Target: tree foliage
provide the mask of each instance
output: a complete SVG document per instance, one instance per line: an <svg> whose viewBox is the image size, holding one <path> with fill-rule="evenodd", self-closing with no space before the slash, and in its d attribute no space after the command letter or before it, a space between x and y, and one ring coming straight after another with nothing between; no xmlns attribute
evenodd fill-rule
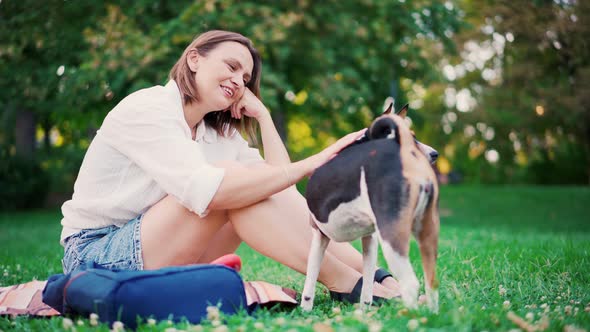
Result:
<svg viewBox="0 0 590 332"><path fill-rule="evenodd" d="M212 28L237 31L251 38L263 56L262 96L295 160L309 155L345 133L366 126L381 110L386 97L394 96L398 107L409 100L413 109L410 115L420 138L441 150L455 166L467 171L485 168L496 175L492 180L501 181L518 171L533 173L538 162L552 163L563 150L569 159L588 163L589 148L588 103L588 24L588 5L584 2L535 1L516 5L508 1L480 1L444 2L419 0L307 1L239 1L233 0L104 2L8 0L0 2L0 75L3 87L0 91L0 145L7 155L13 156L32 147L41 166L53 176L52 186L70 187L84 152L107 112L128 94L141 88L165 83L169 70L195 36ZM482 65L449 82L439 70L447 64L455 65L465 59L465 46L487 42L490 46L501 37L504 41L503 51L488 58ZM470 113L457 112L456 106L444 102L449 88L470 90L478 102ZM495 139L466 137L463 127L480 123L495 130ZM491 147L500 152L500 162L493 165L483 159L483 151ZM497 79L485 79L481 76L487 68L499 73ZM528 160L525 168L517 162L524 152ZM515 138L521 143L523 153L514 150ZM537 106L543 106L544 116L536 115ZM568 143L558 149L553 141ZM450 113L460 114L451 122ZM513 36L513 42L505 41L509 34ZM475 131L480 137L486 129Z"/></svg>
<svg viewBox="0 0 590 332"><path fill-rule="evenodd" d="M590 39L590 27L587 23L590 15L590 5L583 1L531 1L523 2L501 1L466 1L462 7L466 12L466 21L473 25L473 29L465 30L455 39L461 47L461 56L451 59L452 65L464 66L471 59L471 67L450 84L457 90L468 89L477 99L477 104L471 112L460 113L452 139L464 154L463 171L487 177L486 181L499 182L523 181L538 183L587 183L590 179L590 111L588 105L590 49L587 44ZM492 165L485 160L485 152L492 149L499 152L500 160ZM453 105L449 110L457 111Z"/></svg>

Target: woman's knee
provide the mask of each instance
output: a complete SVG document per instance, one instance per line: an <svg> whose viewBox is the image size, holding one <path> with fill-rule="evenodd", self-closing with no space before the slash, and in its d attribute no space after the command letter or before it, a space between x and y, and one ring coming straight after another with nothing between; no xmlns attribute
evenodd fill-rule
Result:
<svg viewBox="0 0 590 332"><path fill-rule="evenodd" d="M155 219L159 222L175 224L185 222L192 219L217 219L219 218L227 220L227 211L212 211L205 217L200 217L185 206L175 197L171 195L168 195L151 207L145 214L150 219Z"/></svg>
<svg viewBox="0 0 590 332"><path fill-rule="evenodd" d="M288 215L292 214L285 212L294 210L301 211L307 211L307 206L304 200L295 187L293 186L286 189L258 202L245 207L228 210L228 216L230 221L234 221L244 214L249 215L253 213L266 211L272 213L272 211Z"/></svg>

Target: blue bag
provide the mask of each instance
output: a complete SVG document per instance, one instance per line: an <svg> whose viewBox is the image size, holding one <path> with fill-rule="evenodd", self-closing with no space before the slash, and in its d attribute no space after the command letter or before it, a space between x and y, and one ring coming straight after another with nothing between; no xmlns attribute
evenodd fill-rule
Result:
<svg viewBox="0 0 590 332"><path fill-rule="evenodd" d="M50 277L43 292L43 302L49 305L63 314L77 314L87 317L92 313L98 314L100 320L111 324L115 321L122 321L127 327L136 328L138 317L145 318L151 317L157 320L170 319L177 322L184 318L192 323L198 323L207 316L206 307L211 306L218 306L220 311L226 314L232 314L242 310L248 311L243 281L235 270L219 265L198 265L164 268L157 270L131 271L105 269L96 264L92 263L68 274L58 274Z"/></svg>

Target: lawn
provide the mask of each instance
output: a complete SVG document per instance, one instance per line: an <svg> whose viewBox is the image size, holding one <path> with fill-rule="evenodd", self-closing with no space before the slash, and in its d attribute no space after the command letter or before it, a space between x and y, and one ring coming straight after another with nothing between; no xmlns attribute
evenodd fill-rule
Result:
<svg viewBox="0 0 590 332"><path fill-rule="evenodd" d="M438 267L440 285L440 313L436 316L423 307L413 311L405 310L399 302L393 301L364 313L351 306L330 301L323 286L319 286L315 309L310 313L303 313L298 309L261 311L252 317L238 315L226 318L223 325L215 327L208 321L196 327L181 323L173 327L179 330L251 330L350 331L432 330L465 331L526 330L527 326L514 324L514 315L521 317L532 328L559 331L590 328L590 191L589 187L441 187L441 230ZM60 271L61 248L58 243L60 210L14 213L0 213L0 287L46 277ZM247 280L265 280L301 291L304 277L242 246L238 252L244 263L241 275ZM2 317L0 321L0 330L62 330L63 318L44 319L10 318ZM148 331L173 330L167 322L160 322L155 325L142 325L139 330ZM88 319L80 319L77 331L94 330L108 331L109 326L90 327ZM413 264L421 280L421 266L415 241L411 253Z"/></svg>

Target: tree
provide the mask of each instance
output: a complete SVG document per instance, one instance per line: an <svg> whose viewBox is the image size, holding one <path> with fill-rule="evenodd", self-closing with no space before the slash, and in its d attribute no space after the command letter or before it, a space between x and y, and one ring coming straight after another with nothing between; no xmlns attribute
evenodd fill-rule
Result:
<svg viewBox="0 0 590 332"><path fill-rule="evenodd" d="M454 68L463 67L462 74L457 76L452 84L457 90L466 89L479 100L472 112L461 113L455 126L458 130L454 139L472 152L472 157L483 161L477 165L495 174L493 181L523 181L539 183L588 183L590 175L590 111L588 107L589 73L589 49L586 42L590 39L590 28L587 23L590 15L590 4L582 1L532 1L526 2L494 1L465 1L466 19L475 27L458 36L457 43L463 45L462 57L454 59ZM498 151L499 159L493 166L483 160L486 151ZM467 62L471 62L471 71L464 69ZM453 77L456 70L450 70Z"/></svg>

